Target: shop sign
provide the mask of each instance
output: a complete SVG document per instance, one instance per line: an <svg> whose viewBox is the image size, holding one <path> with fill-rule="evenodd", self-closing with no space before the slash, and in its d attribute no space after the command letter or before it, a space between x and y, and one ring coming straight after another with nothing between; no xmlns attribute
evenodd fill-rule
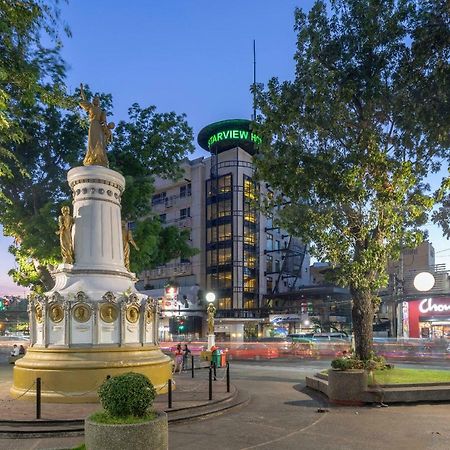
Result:
<svg viewBox="0 0 450 450"><path fill-rule="evenodd" d="M303 319L302 318L299 314L279 314L275 315L269 315L269 321L274 324L281 323L295 322L299 322Z"/></svg>
<svg viewBox="0 0 450 450"><path fill-rule="evenodd" d="M450 304L446 303L441 303L438 301L431 299L433 298L428 298L423 300L422 300L419 305L419 312L423 314L442 313L450 313Z"/></svg>

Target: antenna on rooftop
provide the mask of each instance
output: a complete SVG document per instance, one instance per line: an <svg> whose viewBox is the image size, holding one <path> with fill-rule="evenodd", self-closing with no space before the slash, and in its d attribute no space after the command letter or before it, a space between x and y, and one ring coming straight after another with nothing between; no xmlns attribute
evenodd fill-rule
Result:
<svg viewBox="0 0 450 450"><path fill-rule="evenodd" d="M257 41L253 40L253 113L252 120L256 120L256 42Z"/></svg>

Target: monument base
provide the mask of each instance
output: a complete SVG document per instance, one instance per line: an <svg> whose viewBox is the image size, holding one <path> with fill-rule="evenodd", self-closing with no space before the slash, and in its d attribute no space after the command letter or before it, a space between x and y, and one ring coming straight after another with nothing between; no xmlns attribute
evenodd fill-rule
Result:
<svg viewBox="0 0 450 450"><path fill-rule="evenodd" d="M208 339L207 350L211 350L211 348L215 346L215 334L208 334L207 337Z"/></svg>
<svg viewBox="0 0 450 450"><path fill-rule="evenodd" d="M14 381L10 392L12 396L34 401L36 394L36 378L41 378L41 393L43 402L56 403L94 403L99 401L97 391L108 375L113 376L128 372L135 372L144 374L151 380L158 394L167 393L167 381L172 377L170 357L164 355L157 346L133 346L115 347L111 346L93 347L52 348L36 347L29 348L26 355L15 364L13 377Z"/></svg>

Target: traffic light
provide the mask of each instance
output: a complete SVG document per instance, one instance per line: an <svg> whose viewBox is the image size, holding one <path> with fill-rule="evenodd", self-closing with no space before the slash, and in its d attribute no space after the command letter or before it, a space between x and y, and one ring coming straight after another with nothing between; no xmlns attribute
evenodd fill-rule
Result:
<svg viewBox="0 0 450 450"><path fill-rule="evenodd" d="M183 331L185 327L185 323L183 318L182 317L179 321L178 329L179 331Z"/></svg>

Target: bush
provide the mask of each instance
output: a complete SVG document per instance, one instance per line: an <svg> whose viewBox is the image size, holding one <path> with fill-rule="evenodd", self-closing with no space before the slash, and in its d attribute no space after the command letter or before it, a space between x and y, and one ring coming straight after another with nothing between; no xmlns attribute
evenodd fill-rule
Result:
<svg viewBox="0 0 450 450"><path fill-rule="evenodd" d="M394 366L386 364L386 360L383 356L379 356L372 354L370 359L365 361L357 359L353 356L347 357L340 357L333 360L332 359L331 366L334 369L341 370L364 369L369 371L389 369Z"/></svg>
<svg viewBox="0 0 450 450"><path fill-rule="evenodd" d="M122 375L115 376L106 380L99 388L98 393L104 410L112 416L119 417L131 416L140 417L144 416L153 403L156 393L155 389L151 382L145 375L137 373L130 372Z"/></svg>
<svg viewBox="0 0 450 450"><path fill-rule="evenodd" d="M331 361L331 366L333 369L342 370L360 369L364 369L364 362L355 358L350 357L340 357L335 359Z"/></svg>

